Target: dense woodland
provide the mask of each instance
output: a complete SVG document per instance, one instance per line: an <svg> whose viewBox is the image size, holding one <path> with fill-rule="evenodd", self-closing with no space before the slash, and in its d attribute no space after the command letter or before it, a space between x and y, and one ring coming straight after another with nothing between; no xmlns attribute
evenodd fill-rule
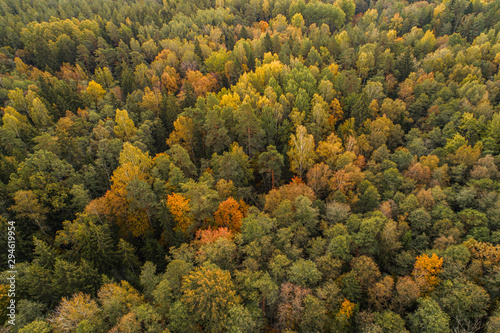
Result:
<svg viewBox="0 0 500 333"><path fill-rule="evenodd" d="M312 0L162 0L0 0L0 233L5 236L9 220L16 221L17 314L15 327L6 323L1 332L39 333L56 332L394 332L463 333L500 332L500 1L490 0L430 0L426 1ZM7 239L1 236L1 251L1 323L6 320Z"/></svg>

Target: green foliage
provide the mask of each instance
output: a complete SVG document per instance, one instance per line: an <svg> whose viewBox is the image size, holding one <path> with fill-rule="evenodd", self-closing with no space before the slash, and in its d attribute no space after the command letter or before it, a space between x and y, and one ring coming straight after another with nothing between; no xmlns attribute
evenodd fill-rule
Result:
<svg viewBox="0 0 500 333"><path fill-rule="evenodd" d="M451 332L449 326L449 318L447 314L443 312L436 301L431 298L423 298L419 300L419 306L417 311L410 316L410 320L412 331L417 332L444 332Z"/></svg>
<svg viewBox="0 0 500 333"><path fill-rule="evenodd" d="M47 333L51 332L51 329L48 323L44 321L38 320L36 320L31 322L27 325L23 326L18 332L23 333Z"/></svg>
<svg viewBox="0 0 500 333"><path fill-rule="evenodd" d="M288 274L290 282L306 287L313 286L319 282L321 278L322 274L317 268L313 261L300 259L291 265Z"/></svg>

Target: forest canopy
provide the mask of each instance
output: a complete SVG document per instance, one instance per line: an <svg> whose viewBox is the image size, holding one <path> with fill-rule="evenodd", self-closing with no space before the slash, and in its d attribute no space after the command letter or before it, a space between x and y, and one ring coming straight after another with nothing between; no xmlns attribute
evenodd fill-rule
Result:
<svg viewBox="0 0 500 333"><path fill-rule="evenodd" d="M0 238L0 316L1 332L385 332L500 332L500 1L490 0L324 0L219 0L213 1L133 0L0 0L0 224L3 236L15 222L16 326L7 323L8 288L7 236Z"/></svg>

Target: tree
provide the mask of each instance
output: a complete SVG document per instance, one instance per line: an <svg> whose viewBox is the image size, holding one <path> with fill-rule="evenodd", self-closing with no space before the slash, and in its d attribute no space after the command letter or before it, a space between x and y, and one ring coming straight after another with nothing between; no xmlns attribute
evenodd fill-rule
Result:
<svg viewBox="0 0 500 333"><path fill-rule="evenodd" d="M106 92L102 87L101 85L92 80L93 81L90 81L87 87L87 93L93 102L97 105L98 101L103 98Z"/></svg>
<svg viewBox="0 0 500 333"><path fill-rule="evenodd" d="M128 313L133 309L141 305L144 301L143 296L126 281L122 281L120 284L116 283L108 283L103 285L98 291L97 296L102 307L102 314L113 327L119 319L119 318Z"/></svg>
<svg viewBox="0 0 500 333"><path fill-rule="evenodd" d="M370 304L373 305L376 310L380 310L388 308L389 303L393 297L394 290L394 280L391 276L386 276L380 281L372 285L368 290L368 295Z"/></svg>
<svg viewBox="0 0 500 333"><path fill-rule="evenodd" d="M300 287L291 283L285 283L281 285L280 296L280 302L278 306L278 321L282 329L294 330L301 321L304 310L304 303L307 296L311 294L311 290Z"/></svg>
<svg viewBox="0 0 500 333"><path fill-rule="evenodd" d="M210 174L204 173L197 183L193 179L181 185L181 187L185 194L185 198L189 199L189 204L191 208L191 214L196 221L207 225L212 221L213 213L217 208L220 201L219 196L217 191L213 189L214 180Z"/></svg>
<svg viewBox="0 0 500 333"><path fill-rule="evenodd" d="M477 332L483 324L482 320L487 313L489 306L490 298L487 292L481 287L471 282L458 279L445 284L437 300L444 312L450 316L450 326L453 331L463 330L470 332Z"/></svg>
<svg viewBox="0 0 500 333"><path fill-rule="evenodd" d="M86 323L90 323L94 329L99 329L101 322L100 313L101 311L96 301L91 299L90 295L79 293L69 299L64 297L63 298L60 304L55 310L53 317L49 321L56 330L62 332L77 332L79 327L83 326Z"/></svg>
<svg viewBox="0 0 500 333"><path fill-rule="evenodd" d="M433 289L438 285L440 281L438 276L442 269L443 262L443 258L439 258L434 252L431 257L425 254L418 256L414 266L413 272L413 276L420 289L423 293L427 293Z"/></svg>
<svg viewBox="0 0 500 333"><path fill-rule="evenodd" d="M130 119L126 110L117 109L116 114L115 121L116 125L114 128L114 132L117 137L125 141L129 140L136 134L137 130L134 123L132 119Z"/></svg>
<svg viewBox="0 0 500 333"><path fill-rule="evenodd" d="M189 152L191 158L195 158L195 146L196 142L195 137L195 125L192 119L184 116L180 116L177 120L174 121L174 127L175 129L170 135L166 142L171 148L175 143L180 145Z"/></svg>
<svg viewBox="0 0 500 333"><path fill-rule="evenodd" d="M37 321L39 325L44 318L44 314L47 309L46 305L42 303L22 299L17 302L16 307L19 311L16 317L16 324L19 327L23 327L30 326L27 324ZM46 322L42 322L46 325L46 333L50 332L49 324L45 321ZM31 332L35 332L42 333L43 331L41 328L40 331L34 328L33 331L25 331L25 333ZM7 306L5 304L5 309Z"/></svg>
<svg viewBox="0 0 500 333"><path fill-rule="evenodd" d="M53 269L50 275L51 280L50 283L51 286L50 291L53 298L58 299L63 296L68 296L78 291L85 292L89 294L95 293L100 283L100 277L97 270L93 266L92 264L87 261L82 259L78 264L57 258L56 258Z"/></svg>
<svg viewBox="0 0 500 333"><path fill-rule="evenodd" d="M360 285L365 291L369 290L372 285L380 278L381 274L376 263L369 257L363 255L358 257L357 257L352 260L352 271L355 273Z"/></svg>
<svg viewBox="0 0 500 333"><path fill-rule="evenodd" d="M29 156L19 165L16 173L11 174L9 185L9 189L14 195L18 191L24 191L17 194L18 197L16 209L23 214L36 214L29 216L42 218L42 213L46 211L52 218L51 223L47 225L48 229L54 227L54 222L71 216L66 208L71 206L71 189L77 182L78 178L72 166L64 160L59 159L56 155L51 152L43 150L39 150ZM38 207L39 211L30 212L30 209ZM31 203L27 202L23 203L23 199L30 199ZM38 206L36 201L31 201L36 197L38 201Z"/></svg>
<svg viewBox="0 0 500 333"><path fill-rule="evenodd" d="M190 214L191 209L189 205L189 199L186 199L183 195L174 193L167 196L167 206L177 224L176 228L181 231L185 233L189 233L192 223L194 222L192 217Z"/></svg>
<svg viewBox="0 0 500 333"><path fill-rule="evenodd" d="M231 308L241 303L241 299L236 293L233 282L229 273L215 266L205 265L195 269L184 278L182 285L182 295L181 300L192 317L193 320L207 332L219 332L226 329L225 324L229 317L229 312Z"/></svg>
<svg viewBox="0 0 500 333"><path fill-rule="evenodd" d="M253 171L250 166L248 155L245 154L241 146L234 142L229 152L224 152L221 156L216 154L212 156L211 164L215 173L216 179L232 180L236 186L247 186L253 178Z"/></svg>
<svg viewBox="0 0 500 333"><path fill-rule="evenodd" d="M360 77L364 78L365 80L368 75L370 69L374 68L375 62L375 58L372 52L363 52L361 51L358 56L357 65Z"/></svg>
<svg viewBox="0 0 500 333"><path fill-rule="evenodd" d="M2 119L3 124L1 129L13 134L11 135L21 140L21 135L31 126L28 124L28 120L26 116L20 114L17 110L9 106L4 109Z"/></svg>
<svg viewBox="0 0 500 333"><path fill-rule="evenodd" d="M374 318L375 323L381 328L382 332L393 333L399 332L404 333L409 333L405 328L405 323L401 316L389 310L386 310L380 313L375 313Z"/></svg>
<svg viewBox="0 0 500 333"><path fill-rule="evenodd" d="M147 234L151 231L151 222L152 214L155 202L154 195L151 189L152 180L149 173L152 161L148 153L144 153L138 148L127 142L123 145L124 146L119 158L120 166L113 172L111 189L107 191L104 197L93 201L86 207L86 212L90 214L95 214L101 218L105 216L120 227L122 234L126 235L130 232L134 236L139 236Z"/></svg>
<svg viewBox="0 0 500 333"><path fill-rule="evenodd" d="M26 218L30 220L34 220L35 222L42 231L44 230L44 223L48 209L41 205L36 195L31 190L27 191L19 190L14 195L15 204L9 208L16 213L18 217L22 218Z"/></svg>
<svg viewBox="0 0 500 333"><path fill-rule="evenodd" d="M345 23L350 23L353 18L355 13L356 5L354 1L350 0L336 0L335 3L337 5L344 11L345 15Z"/></svg>
<svg viewBox="0 0 500 333"><path fill-rule="evenodd" d="M203 127L205 134L204 138L205 142L204 142L207 149L219 154L229 146L230 142L228 131L225 125L220 111L215 108L214 109L208 110Z"/></svg>
<svg viewBox="0 0 500 333"><path fill-rule="evenodd" d="M197 172L196 167L191 160L188 152L183 147L178 144L173 144L167 153L170 157L173 164L181 169L185 176L192 177L196 176Z"/></svg>
<svg viewBox="0 0 500 333"><path fill-rule="evenodd" d="M51 331L50 325L46 322L41 320L35 320L19 329L18 333L50 333Z"/></svg>
<svg viewBox="0 0 500 333"><path fill-rule="evenodd" d="M291 265L288 274L290 282L299 285L303 287L308 287L316 285L320 281L322 276L321 272L317 269L316 265L313 261L309 260L300 259Z"/></svg>
<svg viewBox="0 0 500 333"><path fill-rule="evenodd" d="M248 308L242 305L237 305L229 310L229 316L227 325L229 333L235 333L246 332L254 330L258 326L258 322L254 318Z"/></svg>
<svg viewBox="0 0 500 333"><path fill-rule="evenodd" d="M339 155L344 151L341 140L334 132L327 137L326 141L320 141L316 150L316 154L319 160L329 165L331 169L335 169L335 163Z"/></svg>
<svg viewBox="0 0 500 333"><path fill-rule="evenodd" d="M39 97L35 97L32 102L32 106L31 106L29 114L30 114L30 117L34 123L38 128L44 128L48 126L52 123L52 120L46 107Z"/></svg>
<svg viewBox="0 0 500 333"><path fill-rule="evenodd" d="M75 259L85 259L92 263L102 272L112 265L116 263L116 254L114 250L114 244L109 224L100 224L96 216L88 216L85 214L80 214L73 222L67 221L63 222L63 229L58 231L55 240L55 244L62 247L66 247L71 248L65 254Z"/></svg>
<svg viewBox="0 0 500 333"><path fill-rule="evenodd" d="M190 84L192 86L197 97L204 96L209 92L215 91L218 85L216 78L212 75L208 73L205 77L200 71L195 71L189 70L186 75L186 79Z"/></svg>
<svg viewBox="0 0 500 333"><path fill-rule="evenodd" d="M231 53L226 52L223 48L217 52L212 52L209 57L205 60L205 65L208 73L209 72L216 73L219 75L219 79L223 78L225 73L225 65L227 62L231 54Z"/></svg>
<svg viewBox="0 0 500 333"><path fill-rule="evenodd" d="M317 196L320 198L324 198L327 196L329 187L329 181L332 175L332 173L330 169L327 165L322 162L314 165L307 173L307 182L308 186L312 188Z"/></svg>
<svg viewBox="0 0 500 333"><path fill-rule="evenodd" d="M261 149L262 145L262 139L264 135L264 131L262 128L262 120L257 115L251 105L247 103L243 103L235 112L235 117L238 122L237 129L237 133L240 141L245 148L246 151L249 156L253 155Z"/></svg>
<svg viewBox="0 0 500 333"><path fill-rule="evenodd" d="M280 205L284 201L288 201L291 203L295 203L295 201L298 197L303 196L307 197L312 203L316 198L313 190L309 187L300 179L295 177L289 184L280 187L272 190L266 195L264 211L273 213Z"/></svg>
<svg viewBox="0 0 500 333"><path fill-rule="evenodd" d="M230 197L220 204L217 210L214 215L215 224L219 227L227 227L234 232L238 232L241 226L241 221L244 217L244 213L240 204L236 200Z"/></svg>
<svg viewBox="0 0 500 333"><path fill-rule="evenodd" d="M420 295L420 289L418 284L409 276L405 276L398 279L396 285L396 291L395 295L392 300L392 308L399 313L405 313L406 309L412 306L416 302Z"/></svg>
<svg viewBox="0 0 500 333"><path fill-rule="evenodd" d="M353 317L355 312L356 304L352 302L345 298L344 298L337 313L336 312L334 326L337 330L339 332L345 331L350 329L353 319Z"/></svg>
<svg viewBox="0 0 500 333"><path fill-rule="evenodd" d="M312 135L308 135L305 126L299 125L296 130L296 134L292 134L289 142L290 148L287 153L290 159L291 170L297 174L298 174L299 178L302 178L304 173L307 169L313 165L315 156L314 149L315 148L314 139Z"/></svg>
<svg viewBox="0 0 500 333"><path fill-rule="evenodd" d="M418 300L419 304L417 311L410 315L411 332L418 332L429 333L440 332L446 333L451 332L449 326L449 316L445 313L442 310L437 302L431 298L427 297Z"/></svg>
<svg viewBox="0 0 500 333"><path fill-rule="evenodd" d="M259 173L264 174L270 174L271 180L271 186L273 190L275 186L277 182L278 184L281 177L281 172L284 165L284 161L283 157L276 149L276 147L271 145L267 147L267 151L260 154L258 160L259 169Z"/></svg>
<svg viewBox="0 0 500 333"><path fill-rule="evenodd" d="M376 188L367 180L363 180L359 187L360 191L359 200L356 205L358 209L358 211L363 212L367 212L373 210L379 206L380 202L380 196Z"/></svg>
<svg viewBox="0 0 500 333"><path fill-rule="evenodd" d="M154 115L158 116L160 113L161 106L162 102L162 97L161 93L158 88L157 90L156 88L152 90L148 87L147 86L144 90L144 95L142 99L142 101L139 105L144 108L153 112ZM167 83L167 85L172 86L173 84L171 83ZM162 74L162 79L164 78Z"/></svg>

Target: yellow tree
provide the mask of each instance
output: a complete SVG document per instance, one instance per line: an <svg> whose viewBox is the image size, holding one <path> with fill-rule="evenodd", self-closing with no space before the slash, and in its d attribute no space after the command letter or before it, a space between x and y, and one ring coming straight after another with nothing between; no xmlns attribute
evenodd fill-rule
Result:
<svg viewBox="0 0 500 333"><path fill-rule="evenodd" d="M120 165L113 173L111 179L112 183L111 188L104 197L92 201L86 208L87 213L99 216L106 216L114 222L120 227L122 234L127 234L129 231L134 237L143 236L151 231L151 216L154 204L154 195L151 189L152 180L149 174L149 170L151 166L151 159L147 153L143 153L140 149L125 141L119 160Z"/></svg>
<svg viewBox="0 0 500 333"><path fill-rule="evenodd" d="M152 90L148 87L147 86L144 90L144 95L141 102L139 104L143 107L149 110L151 110L157 117L159 114L162 101L162 96L160 90L156 88Z"/></svg>
<svg viewBox="0 0 500 333"><path fill-rule="evenodd" d="M343 115L343 111L341 107L340 103L337 98L334 98L331 102L330 104L331 114L328 120L330 125L332 129L334 129L336 124L342 119Z"/></svg>
<svg viewBox="0 0 500 333"><path fill-rule="evenodd" d="M18 217L25 218L35 221L35 222L40 228L43 232L44 227L43 223L49 210L40 203L36 195L30 190L27 191L23 190L18 190L14 195L15 204L9 208L16 213Z"/></svg>
<svg viewBox="0 0 500 333"><path fill-rule="evenodd" d="M341 303L340 308L335 317L335 325L338 330L343 332L348 331L351 325L354 313L356 308L356 304L344 298L344 301Z"/></svg>
<svg viewBox="0 0 500 333"><path fill-rule="evenodd" d="M314 159L315 155L314 150L315 147L313 135L307 134L307 130L304 126L300 125L296 129L296 134L292 134L289 143L290 149L287 153L290 159L291 163L291 170L297 174L302 178L305 171L314 164Z"/></svg>
<svg viewBox="0 0 500 333"><path fill-rule="evenodd" d="M8 296L9 290L10 289L9 285L5 284L0 284L0 304L1 308L0 313L0 321L4 323L7 318L7 306L9 305L10 299Z"/></svg>
<svg viewBox="0 0 500 333"><path fill-rule="evenodd" d="M45 127L51 124L52 120L46 107L40 99L35 92L29 89L27 93L17 87L15 90L9 90L8 96L10 100L10 104L19 112L28 115L34 124L38 127Z"/></svg>
<svg viewBox="0 0 500 333"><path fill-rule="evenodd" d="M9 106L4 109L4 114L2 118L3 126L2 124L2 129L12 133L19 138L21 138L21 134L22 130L28 126L28 120L26 116L20 114L17 110Z"/></svg>
<svg viewBox="0 0 500 333"><path fill-rule="evenodd" d="M236 293L235 288L230 273L219 268L213 265L205 265L194 270L184 278L181 289L183 294L180 301L186 306L191 318L207 332L221 332L226 331L225 323L227 322L230 309L242 302L241 299Z"/></svg>
<svg viewBox="0 0 500 333"><path fill-rule="evenodd" d="M98 101L104 96L106 92L102 86L93 80L92 81L88 83L87 90L86 90L92 101L97 104Z"/></svg>
<svg viewBox="0 0 500 333"><path fill-rule="evenodd" d="M166 142L171 147L176 144L180 144L183 148L187 150L191 158L194 158L195 136L195 126L193 121L190 117L180 116L174 123L174 131L170 135Z"/></svg>
<svg viewBox="0 0 500 333"><path fill-rule="evenodd" d="M176 71L174 67L166 66L161 76L161 80L162 86L167 92L175 93L178 89L179 75Z"/></svg>
<svg viewBox="0 0 500 333"><path fill-rule="evenodd" d="M53 317L49 319L56 332L76 332L79 326L84 320L96 329L99 327L98 323L100 320L100 313L101 311L96 301L91 299L90 295L79 293L70 298L63 298L59 306L55 309Z"/></svg>
<svg viewBox="0 0 500 333"><path fill-rule="evenodd" d="M31 105L32 103L30 110L30 116L33 121L37 127L45 127L51 124L52 120L47 109L41 100L37 97L35 97L32 102Z"/></svg>
<svg viewBox="0 0 500 333"><path fill-rule="evenodd" d="M334 133L331 133L325 141L320 141L316 150L316 154L318 159L318 161L326 163L330 168L334 169L336 160L339 155L343 153L343 148L341 139Z"/></svg>
<svg viewBox="0 0 500 333"><path fill-rule="evenodd" d="M98 291L97 295L102 306L103 314L108 317L108 320L113 323L121 316L144 303L144 298L139 292L126 281L121 281L121 283L108 283L103 285Z"/></svg>
<svg viewBox="0 0 500 333"><path fill-rule="evenodd" d="M114 128L115 135L119 138L125 141L129 140L133 136L137 133L137 129L132 119L130 119L126 110L117 109L115 119L116 126Z"/></svg>
<svg viewBox="0 0 500 333"><path fill-rule="evenodd" d="M167 206L174 218L177 224L176 229L180 230L187 234L190 228L194 221L190 213L191 209L189 203L190 200L186 198L180 194L174 193L167 196L167 200L166 202Z"/></svg>
<svg viewBox="0 0 500 333"><path fill-rule="evenodd" d="M366 78L369 72L375 65L375 58L372 52L365 52L361 51L358 56L357 65L358 71L360 76L364 79Z"/></svg>
<svg viewBox="0 0 500 333"><path fill-rule="evenodd" d="M440 280L438 276L442 269L443 262L443 258L439 258L434 252L431 257L425 254L418 256L414 266L413 272L413 276L417 284L422 292L424 293L428 292L432 290L439 284Z"/></svg>

